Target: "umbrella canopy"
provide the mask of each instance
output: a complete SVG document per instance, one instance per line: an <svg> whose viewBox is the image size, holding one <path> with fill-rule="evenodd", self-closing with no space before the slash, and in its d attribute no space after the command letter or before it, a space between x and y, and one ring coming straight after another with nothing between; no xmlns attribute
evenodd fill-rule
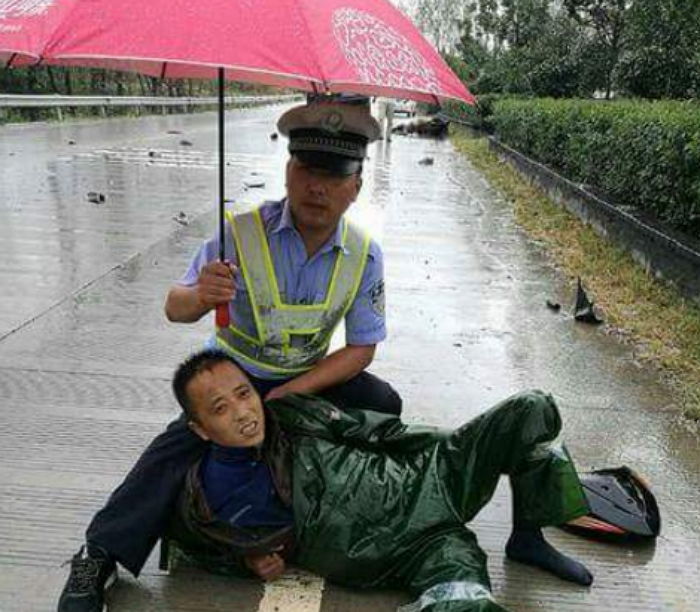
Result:
<svg viewBox="0 0 700 612"><path fill-rule="evenodd" d="M413 99L428 102L452 99L473 103L472 95L410 21L387 0L0 0L0 65L13 66L41 63L96 67L135 71L160 78L215 78L221 66L226 80L246 81L316 92L347 92Z"/></svg>

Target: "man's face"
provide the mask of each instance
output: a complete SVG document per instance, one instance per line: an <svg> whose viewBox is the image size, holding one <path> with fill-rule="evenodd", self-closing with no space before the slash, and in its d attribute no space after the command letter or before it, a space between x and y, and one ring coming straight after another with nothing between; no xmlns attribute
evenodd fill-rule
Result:
<svg viewBox="0 0 700 612"><path fill-rule="evenodd" d="M286 177L287 181L287 194L294 222L298 230L329 231L335 229L341 217L358 196L362 183L361 177L357 174L346 176L333 175L322 169L306 166L293 155L287 165Z"/></svg>
<svg viewBox="0 0 700 612"><path fill-rule="evenodd" d="M259 396L244 373L231 362L221 362L216 364L209 370L202 371L189 381L186 389L196 420L190 421L190 426L203 440L209 440L222 446L237 447L248 447L257 445L263 442L265 435L265 424L262 404Z"/></svg>

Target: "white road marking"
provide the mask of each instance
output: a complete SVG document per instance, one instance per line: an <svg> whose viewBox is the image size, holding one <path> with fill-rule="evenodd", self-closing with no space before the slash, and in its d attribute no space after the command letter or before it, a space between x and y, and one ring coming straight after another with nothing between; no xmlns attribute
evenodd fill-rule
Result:
<svg viewBox="0 0 700 612"><path fill-rule="evenodd" d="M323 579L315 575L296 568L291 568L281 578L273 582L265 584L264 595L259 604L258 612L320 612L324 585Z"/></svg>

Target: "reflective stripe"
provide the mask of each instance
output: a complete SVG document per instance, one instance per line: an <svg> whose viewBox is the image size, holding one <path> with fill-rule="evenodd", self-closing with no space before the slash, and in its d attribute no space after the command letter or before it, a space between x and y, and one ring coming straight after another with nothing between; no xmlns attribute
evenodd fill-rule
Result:
<svg viewBox="0 0 700 612"><path fill-rule="evenodd" d="M481 584L473 581L455 581L437 584L423 592L419 598L413 602L399 607L396 612L418 612L436 603L452 601L473 601L483 599L494 600L489 590Z"/></svg>
<svg viewBox="0 0 700 612"><path fill-rule="evenodd" d="M351 306L357 294L366 263L370 242L369 236L343 219L342 246L336 253L334 265L323 302L306 305L282 303L267 238L259 209L250 212L235 216L228 212L227 217L232 229L242 275L247 288L254 319L257 337L253 337L231 324L227 329L217 328L217 344L235 356L270 372L280 374L294 374L308 370L326 353L333 331ZM294 338L299 336L305 336L300 342Z"/></svg>

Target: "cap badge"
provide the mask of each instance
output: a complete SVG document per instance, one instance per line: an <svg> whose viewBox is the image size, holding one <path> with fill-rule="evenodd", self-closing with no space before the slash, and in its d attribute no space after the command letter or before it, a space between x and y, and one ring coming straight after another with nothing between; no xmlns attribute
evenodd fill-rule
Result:
<svg viewBox="0 0 700 612"><path fill-rule="evenodd" d="M342 130L343 124L344 123L343 119L342 114L336 111L333 111L328 113L323 117L322 121L323 129L324 129L330 132L336 133Z"/></svg>

